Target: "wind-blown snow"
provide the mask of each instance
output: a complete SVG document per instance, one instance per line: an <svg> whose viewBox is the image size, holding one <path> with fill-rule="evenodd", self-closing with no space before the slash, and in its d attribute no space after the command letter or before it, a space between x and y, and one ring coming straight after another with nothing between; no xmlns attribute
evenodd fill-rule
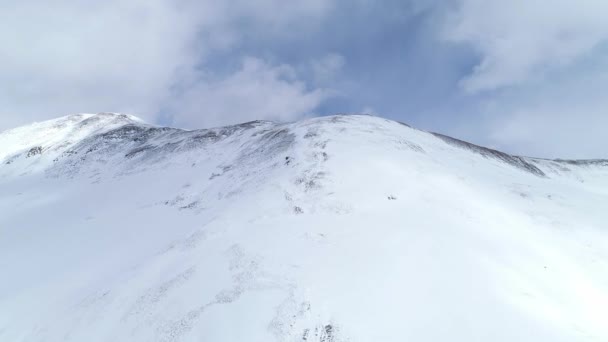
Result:
<svg viewBox="0 0 608 342"><path fill-rule="evenodd" d="M0 341L526 341L608 341L608 161L556 161L512 156L439 135L416 130L399 123L369 116L332 116L282 125L263 121L215 129L190 131L146 125L136 118L117 114L82 114L0 132Z"/></svg>

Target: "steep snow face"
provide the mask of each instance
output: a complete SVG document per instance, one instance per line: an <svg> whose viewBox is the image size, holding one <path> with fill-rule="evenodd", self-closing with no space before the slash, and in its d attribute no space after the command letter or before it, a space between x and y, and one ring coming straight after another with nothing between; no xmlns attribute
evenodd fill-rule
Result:
<svg viewBox="0 0 608 342"><path fill-rule="evenodd" d="M399 123L369 116L333 116L286 124L259 122L206 130L187 131L146 125L134 117L112 114L70 116L0 133L0 341L452 341L608 341L608 161L556 161L512 156L439 135L416 130Z"/></svg>

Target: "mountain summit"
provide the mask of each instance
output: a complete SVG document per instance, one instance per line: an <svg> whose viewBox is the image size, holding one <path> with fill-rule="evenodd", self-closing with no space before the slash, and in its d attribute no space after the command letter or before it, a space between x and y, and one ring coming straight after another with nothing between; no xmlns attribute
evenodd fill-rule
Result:
<svg viewBox="0 0 608 342"><path fill-rule="evenodd" d="M207 130L185 130L149 125L132 116L106 113L73 115L0 132L0 341L306 341L310 342L405 341L608 341L608 160L567 161L514 156L377 117L358 115L322 117L286 124L258 121Z"/></svg>

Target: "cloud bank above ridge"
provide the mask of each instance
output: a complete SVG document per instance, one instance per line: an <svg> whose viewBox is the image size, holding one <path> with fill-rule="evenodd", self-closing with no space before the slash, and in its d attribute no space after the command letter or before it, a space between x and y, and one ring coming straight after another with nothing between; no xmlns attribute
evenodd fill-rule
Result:
<svg viewBox="0 0 608 342"><path fill-rule="evenodd" d="M51 5L43 1L11 2L1 5L0 56L0 103L0 129L77 112L123 112L136 114L151 122L188 128L216 126L257 119L289 121L312 115L372 111L383 116L514 153L551 157L607 157L603 148L608 142L600 127L608 126L607 101L600 90L607 87L608 25L602 17L608 6L600 0L566 1L519 1L506 3L497 0L419 1L322 0L282 2L276 0L216 2L210 1L111 1L95 4L64 0Z"/></svg>

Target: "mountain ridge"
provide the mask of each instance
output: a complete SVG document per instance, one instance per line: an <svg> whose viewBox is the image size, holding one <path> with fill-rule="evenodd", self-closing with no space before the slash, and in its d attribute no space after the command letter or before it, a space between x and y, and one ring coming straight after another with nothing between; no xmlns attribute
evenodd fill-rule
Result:
<svg viewBox="0 0 608 342"><path fill-rule="evenodd" d="M148 124L135 116L116 113L100 113L96 114L76 114L10 129L0 133L0 139L4 136L38 125L45 126L53 122L60 127L71 122L77 122L76 129L89 125L95 126L88 134L92 136L99 134L112 134L109 132L114 130L114 134L121 134L121 130L130 129L145 131L163 131L175 134L181 133L186 136L197 132L202 138L206 132L211 138L215 131L225 134L240 127L245 127L253 125L294 125L299 122L283 123L277 123L269 121L259 120L221 127L188 130L179 128L165 127ZM544 162L549 162L581 166L608 166L608 159L552 159L514 155L474 144L436 132L428 132L449 144L468 150L489 158L494 158L542 177L547 176L538 166ZM29 147L25 147L20 151L12 151L12 155L8 155L6 148L4 154L0 153L0 162L9 164L24 153L29 157L40 154L45 151L44 142L32 142ZM315 119L332 121L340 117L349 117L353 118L364 116L390 121L401 124L409 128L423 132L427 132L414 128L407 124L398 121L394 121L365 114L339 114ZM132 153L142 152L140 150L136 150Z"/></svg>
<svg viewBox="0 0 608 342"><path fill-rule="evenodd" d="M51 121L0 133L0 297L0 341L278 341L282 342L429 341L605 341L608 335L605 319L608 315L608 243L605 205L608 201L608 169L600 164L577 164L511 156L408 127L397 122L369 116L333 116L283 124L256 122L206 130L187 131L144 124L124 115L106 114Z"/></svg>

